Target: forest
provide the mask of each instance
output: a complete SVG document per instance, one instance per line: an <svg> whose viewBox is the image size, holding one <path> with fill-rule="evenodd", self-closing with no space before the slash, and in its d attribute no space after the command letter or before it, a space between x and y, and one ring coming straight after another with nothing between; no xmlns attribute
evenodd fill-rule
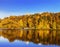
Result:
<svg viewBox="0 0 60 47"><path fill-rule="evenodd" d="M41 13L30 14L26 15L14 16L6 17L2 19L0 19L0 27L1 31L0 32L0 36L2 36L6 38L9 38L7 39L11 42L15 40L16 39L20 40L29 41L36 43L49 44L56 44L60 45L60 12L56 13L53 13L45 12L43 13L39 14ZM29 28L26 30L21 30L25 28ZM6 31L6 29L7 29L7 30ZM2 33L2 31L3 31L3 32Z"/></svg>

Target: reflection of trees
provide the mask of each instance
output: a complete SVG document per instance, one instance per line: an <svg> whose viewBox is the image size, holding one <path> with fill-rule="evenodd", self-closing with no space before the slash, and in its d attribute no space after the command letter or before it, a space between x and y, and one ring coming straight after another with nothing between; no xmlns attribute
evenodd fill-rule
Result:
<svg viewBox="0 0 60 47"><path fill-rule="evenodd" d="M30 30L32 29L28 30L4 30L0 31L0 35L4 37L5 38L7 38L10 42L14 42L12 41L17 40L28 41L36 43L49 44L60 44L60 33L57 29L57 33L56 34L55 30L51 30L53 31L51 33L50 30L46 30L34 29Z"/></svg>

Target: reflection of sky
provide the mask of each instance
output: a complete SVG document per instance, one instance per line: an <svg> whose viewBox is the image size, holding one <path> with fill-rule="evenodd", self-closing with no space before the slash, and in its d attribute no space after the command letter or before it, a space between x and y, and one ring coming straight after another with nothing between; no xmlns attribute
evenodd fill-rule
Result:
<svg viewBox="0 0 60 47"><path fill-rule="evenodd" d="M27 43L22 41L17 40L13 42L9 42L8 40L2 37L0 37L0 47L60 47L60 46L52 45L41 45L35 44L31 42L29 44L25 44Z"/></svg>
<svg viewBox="0 0 60 47"><path fill-rule="evenodd" d="M49 12L59 12L60 10L60 0L0 0L0 18L10 15L18 15L27 13L31 13L44 12L48 11Z"/></svg>

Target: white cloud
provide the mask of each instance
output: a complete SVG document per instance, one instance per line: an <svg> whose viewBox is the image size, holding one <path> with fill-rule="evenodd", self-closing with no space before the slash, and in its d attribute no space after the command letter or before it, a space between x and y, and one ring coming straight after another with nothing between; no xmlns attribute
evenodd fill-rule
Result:
<svg viewBox="0 0 60 47"><path fill-rule="evenodd" d="M8 12L0 11L0 18L9 17L9 16L13 15L17 16L22 14L19 12Z"/></svg>
<svg viewBox="0 0 60 47"><path fill-rule="evenodd" d="M27 14L35 14L33 12L31 13L27 12L23 13L19 12L10 12L4 11L0 11L0 18L3 19L1 18L12 16L10 15L17 16ZM42 13L41 11L40 14Z"/></svg>
<svg viewBox="0 0 60 47"><path fill-rule="evenodd" d="M26 44L29 44L29 41L26 41Z"/></svg>
<svg viewBox="0 0 60 47"><path fill-rule="evenodd" d="M0 37L0 42L5 42L9 40L1 36Z"/></svg>
<svg viewBox="0 0 60 47"><path fill-rule="evenodd" d="M38 45L43 45L40 43L38 43Z"/></svg>

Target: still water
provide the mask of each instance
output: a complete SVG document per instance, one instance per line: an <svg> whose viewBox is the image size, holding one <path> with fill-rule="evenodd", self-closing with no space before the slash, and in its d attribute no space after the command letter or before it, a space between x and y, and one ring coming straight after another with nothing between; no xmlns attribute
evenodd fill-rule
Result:
<svg viewBox="0 0 60 47"><path fill-rule="evenodd" d="M42 45L35 44L31 42L30 43L22 41L16 40L13 42L9 42L6 38L0 37L0 47L60 47L60 46L54 45L44 45L40 44Z"/></svg>
<svg viewBox="0 0 60 47"><path fill-rule="evenodd" d="M27 37L27 39L27 40L25 35L26 35L27 29L25 33L25 30L24 31L23 30L20 31L20 30L17 31L17 30L3 30L3 31L0 31L0 47L60 47L59 45L55 45L55 44L48 44L48 45L42 44L38 42L38 44L34 43L33 41L30 41L30 38L29 37ZM27 36L29 36L30 33L32 33L33 30L29 30L29 33L27 34ZM25 35L23 35L24 42L21 38L23 33L24 33ZM33 34L30 35L31 38ZM38 30L36 30L36 34ZM37 38L38 36L36 36ZM22 33L22 32L24 32ZM29 38L29 39L28 38ZM35 38L36 39L36 38ZM28 40L27 39L28 39ZM29 40L29 41L28 41ZM29 41L30 41L30 42Z"/></svg>

